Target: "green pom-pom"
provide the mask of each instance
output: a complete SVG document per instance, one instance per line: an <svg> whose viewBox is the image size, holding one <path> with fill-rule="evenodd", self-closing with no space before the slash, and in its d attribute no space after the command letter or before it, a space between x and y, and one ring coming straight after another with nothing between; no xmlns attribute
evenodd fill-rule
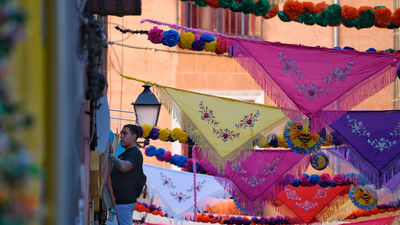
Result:
<svg viewBox="0 0 400 225"><path fill-rule="evenodd" d="M291 21L283 11L278 11L278 17L282 20L280 21L286 22L290 22Z"/></svg>
<svg viewBox="0 0 400 225"><path fill-rule="evenodd" d="M205 0L194 0L195 4L197 4L199 6L203 7L207 6L207 4Z"/></svg>
<svg viewBox="0 0 400 225"><path fill-rule="evenodd" d="M264 15L271 9L270 4L268 0L258 0L257 4L256 2L253 8L253 14L255 14L257 16L262 16Z"/></svg>
<svg viewBox="0 0 400 225"><path fill-rule="evenodd" d="M241 10L244 14L248 14L253 13L254 9L255 10L254 6L255 8L255 2L252 0L245 0L241 1L235 2L241 5L236 7L239 8L241 8Z"/></svg>
<svg viewBox="0 0 400 225"><path fill-rule="evenodd" d="M223 8L231 8L231 7L234 2L234 0L219 0L219 6Z"/></svg>
<svg viewBox="0 0 400 225"><path fill-rule="evenodd" d="M315 16L314 14L309 13L306 13L302 14L303 19L302 17L302 19L304 24L309 25L314 25L316 21Z"/></svg>
<svg viewBox="0 0 400 225"><path fill-rule="evenodd" d="M351 19L343 21L342 22L344 26L349 28L354 27L356 27L358 23L358 20L354 19Z"/></svg>
<svg viewBox="0 0 400 225"><path fill-rule="evenodd" d="M342 17L342 9L340 5L336 4L332 4L331 6L330 4L326 10L327 12L327 16L328 24L330 25L334 25L332 26L338 25L341 23Z"/></svg>
<svg viewBox="0 0 400 225"><path fill-rule="evenodd" d="M365 10L361 12L359 16L358 23L356 27L357 29L368 28L372 27L374 24L375 17L375 13L371 10Z"/></svg>
<svg viewBox="0 0 400 225"><path fill-rule="evenodd" d="M329 23L328 18L327 19L328 15L328 14L327 10L323 10L320 14L316 14L315 18L316 22L318 25L326 27Z"/></svg>
<svg viewBox="0 0 400 225"><path fill-rule="evenodd" d="M390 48L385 50L387 52L394 53L396 51L394 49Z"/></svg>
<svg viewBox="0 0 400 225"><path fill-rule="evenodd" d="M236 12L242 12L244 9L244 3L242 2L237 2L235 0L229 8L233 11Z"/></svg>

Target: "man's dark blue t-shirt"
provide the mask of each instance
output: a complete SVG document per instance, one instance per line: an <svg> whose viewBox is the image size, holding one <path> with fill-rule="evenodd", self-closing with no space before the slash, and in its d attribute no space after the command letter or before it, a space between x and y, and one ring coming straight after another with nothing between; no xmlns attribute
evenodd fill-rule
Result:
<svg viewBox="0 0 400 225"><path fill-rule="evenodd" d="M118 156L119 159L132 162L133 169L125 173L118 170L117 168L113 167L110 174L112 182L112 186L114 194L116 200L116 204L125 204L136 203L137 199L136 195L137 192L135 188L140 178L143 174L143 157L141 151L137 147L133 147L129 149L125 149L127 150Z"/></svg>

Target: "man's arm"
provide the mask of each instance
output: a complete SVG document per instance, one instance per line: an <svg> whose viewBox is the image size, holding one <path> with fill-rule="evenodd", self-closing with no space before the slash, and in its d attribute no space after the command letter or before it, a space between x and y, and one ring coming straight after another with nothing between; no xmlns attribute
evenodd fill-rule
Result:
<svg viewBox="0 0 400 225"><path fill-rule="evenodd" d="M113 166L122 172L129 172L133 167L132 163L129 161L122 160L118 158L112 154L110 154L110 159L113 164Z"/></svg>

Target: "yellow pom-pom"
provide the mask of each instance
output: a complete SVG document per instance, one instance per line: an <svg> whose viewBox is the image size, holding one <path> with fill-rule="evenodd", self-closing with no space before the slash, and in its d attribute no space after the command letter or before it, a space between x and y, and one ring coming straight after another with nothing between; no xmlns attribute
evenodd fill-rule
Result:
<svg viewBox="0 0 400 225"><path fill-rule="evenodd" d="M205 51L210 52L215 52L217 46L217 42L215 41L211 41L213 42L209 42L205 43Z"/></svg>
<svg viewBox="0 0 400 225"><path fill-rule="evenodd" d="M285 141L283 134L282 134L278 136L278 145L279 147L283 147L288 148L288 146L286 142Z"/></svg>
<svg viewBox="0 0 400 225"><path fill-rule="evenodd" d="M143 132L143 138L144 138L148 137L152 129L152 127L150 125L146 124L142 125L141 125Z"/></svg>
<svg viewBox="0 0 400 225"><path fill-rule="evenodd" d="M171 138L175 141L179 139L179 137L183 131L182 129L178 128L174 128L171 133Z"/></svg>
<svg viewBox="0 0 400 225"><path fill-rule="evenodd" d="M268 144L268 140L266 136L261 137L258 141L257 146L259 146L261 148L265 148L269 147Z"/></svg>
<svg viewBox="0 0 400 225"><path fill-rule="evenodd" d="M188 139L189 136L187 132L181 132L178 138L180 143L184 144L185 143L189 140Z"/></svg>
<svg viewBox="0 0 400 225"><path fill-rule="evenodd" d="M169 139L171 132L170 130L166 129L160 129L159 134L159 140L163 141L167 141Z"/></svg>
<svg viewBox="0 0 400 225"><path fill-rule="evenodd" d="M180 42L179 46L184 49L191 49L192 47L192 45L195 40L195 38L192 32L186 32L180 35Z"/></svg>

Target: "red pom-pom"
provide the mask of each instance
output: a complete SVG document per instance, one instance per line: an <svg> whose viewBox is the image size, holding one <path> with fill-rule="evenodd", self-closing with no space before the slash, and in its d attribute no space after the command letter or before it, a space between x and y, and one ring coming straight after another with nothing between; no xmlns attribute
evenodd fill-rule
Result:
<svg viewBox="0 0 400 225"><path fill-rule="evenodd" d="M315 5L317 13L321 13L323 11L321 10L327 9L329 5L324 2L321 2Z"/></svg>
<svg viewBox="0 0 400 225"><path fill-rule="evenodd" d="M271 10L266 13L263 17L265 19L269 19L276 16L279 10L279 6L277 5L276 5L272 7Z"/></svg>
<svg viewBox="0 0 400 225"><path fill-rule="evenodd" d="M288 1L284 4L283 8L283 12L287 15L289 19L294 20L296 20L303 12L303 6L302 2L296 1Z"/></svg>
<svg viewBox="0 0 400 225"><path fill-rule="evenodd" d="M392 17L392 21L395 26L400 26L400 9L398 9L393 13Z"/></svg>
<svg viewBox="0 0 400 225"><path fill-rule="evenodd" d="M219 0L205 0L207 5L213 8L219 8Z"/></svg>
<svg viewBox="0 0 400 225"><path fill-rule="evenodd" d="M357 8L350 6L345 5L343 6L342 7L342 20L357 19L359 15L359 12Z"/></svg>
<svg viewBox="0 0 400 225"><path fill-rule="evenodd" d="M223 38L217 38L217 44L216 48L215 53L219 55L222 54L226 53L227 49L227 40Z"/></svg>
<svg viewBox="0 0 400 225"><path fill-rule="evenodd" d="M392 12L390 9L386 8L377 8L379 9L375 9L375 16L374 25L381 28L385 28L389 26L391 21L392 16Z"/></svg>
<svg viewBox="0 0 400 225"><path fill-rule="evenodd" d="M318 12L316 7L314 3L312 2L303 2L303 8L305 13L317 14L316 13Z"/></svg>

